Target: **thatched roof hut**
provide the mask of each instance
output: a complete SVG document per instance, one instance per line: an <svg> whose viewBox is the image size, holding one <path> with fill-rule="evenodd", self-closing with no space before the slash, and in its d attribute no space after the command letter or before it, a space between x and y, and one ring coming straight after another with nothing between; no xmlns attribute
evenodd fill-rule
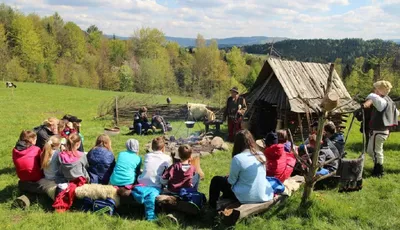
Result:
<svg viewBox="0 0 400 230"><path fill-rule="evenodd" d="M251 129L256 136L259 137L270 131L275 129L277 125L281 127L298 127L298 114L301 114L302 121L307 121L305 114L308 113L312 118L312 114L321 110L320 105L324 96L324 91L326 87L329 74L330 65L326 64L289 61L271 57L267 59L255 83L246 96L247 103L249 104L247 115ZM334 70L333 74L332 91L336 92L340 99L338 107L333 113L336 118L334 122L339 126L341 122L340 114L350 113L359 108L359 104L351 98L338 74ZM308 128L307 122L303 127ZM291 131L296 133L296 129Z"/></svg>

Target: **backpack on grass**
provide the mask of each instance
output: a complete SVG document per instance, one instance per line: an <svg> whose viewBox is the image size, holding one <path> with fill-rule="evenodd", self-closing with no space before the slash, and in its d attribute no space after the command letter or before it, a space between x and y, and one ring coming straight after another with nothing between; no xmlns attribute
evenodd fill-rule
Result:
<svg viewBox="0 0 400 230"><path fill-rule="evenodd" d="M110 198L104 199L98 199L94 200L90 198L86 197L82 200L84 200L84 203L82 209L86 212L92 212L96 214L106 214L112 216L115 212L116 205L114 200Z"/></svg>

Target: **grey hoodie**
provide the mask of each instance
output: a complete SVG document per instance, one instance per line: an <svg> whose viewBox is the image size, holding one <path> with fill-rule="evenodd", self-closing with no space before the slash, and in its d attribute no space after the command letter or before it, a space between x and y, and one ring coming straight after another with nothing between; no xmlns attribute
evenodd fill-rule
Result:
<svg viewBox="0 0 400 230"><path fill-rule="evenodd" d="M76 161L69 163L64 163L59 154L60 168L59 172L63 175L63 179L65 180L57 180L56 183L64 183L75 179L79 177L82 177L86 178L88 184L90 182L90 178L86 168L90 167L89 166L86 155L85 153L82 153L81 157Z"/></svg>

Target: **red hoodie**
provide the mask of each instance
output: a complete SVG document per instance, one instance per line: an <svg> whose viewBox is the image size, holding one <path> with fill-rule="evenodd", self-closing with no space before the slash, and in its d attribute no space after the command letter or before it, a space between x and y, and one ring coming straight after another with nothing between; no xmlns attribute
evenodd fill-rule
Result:
<svg viewBox="0 0 400 230"><path fill-rule="evenodd" d="M44 177L40 164L40 158L41 150L39 147L35 146L26 147L23 142L18 142L14 149L12 153L13 160L16 170L18 176L21 181L30 181L34 182L38 181Z"/></svg>
<svg viewBox="0 0 400 230"><path fill-rule="evenodd" d="M287 154L284 149L284 144L275 144L268 147L265 149L264 154L267 160L266 167L267 165L267 176L274 177L278 179L282 182L286 179L285 171L287 166Z"/></svg>

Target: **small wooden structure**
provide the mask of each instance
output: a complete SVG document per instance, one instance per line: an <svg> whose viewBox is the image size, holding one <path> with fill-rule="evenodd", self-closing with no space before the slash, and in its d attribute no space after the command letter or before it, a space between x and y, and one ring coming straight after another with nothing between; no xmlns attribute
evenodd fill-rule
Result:
<svg viewBox="0 0 400 230"><path fill-rule="evenodd" d="M295 140L301 140L300 131L300 127L304 127L304 135L308 134L309 123L317 118L316 114L322 111L321 104L323 100L330 69L330 64L311 63L295 61L282 60L274 57L269 57L266 61L255 83L246 96L248 106L248 110L246 115L249 119L249 124L251 132L258 138L262 138L269 132L278 128L290 128L295 137ZM342 120L342 114L353 112L360 107L358 103L351 98L338 74L333 70L332 92L339 96L337 108L331 112L330 119L339 127L345 120Z"/></svg>

